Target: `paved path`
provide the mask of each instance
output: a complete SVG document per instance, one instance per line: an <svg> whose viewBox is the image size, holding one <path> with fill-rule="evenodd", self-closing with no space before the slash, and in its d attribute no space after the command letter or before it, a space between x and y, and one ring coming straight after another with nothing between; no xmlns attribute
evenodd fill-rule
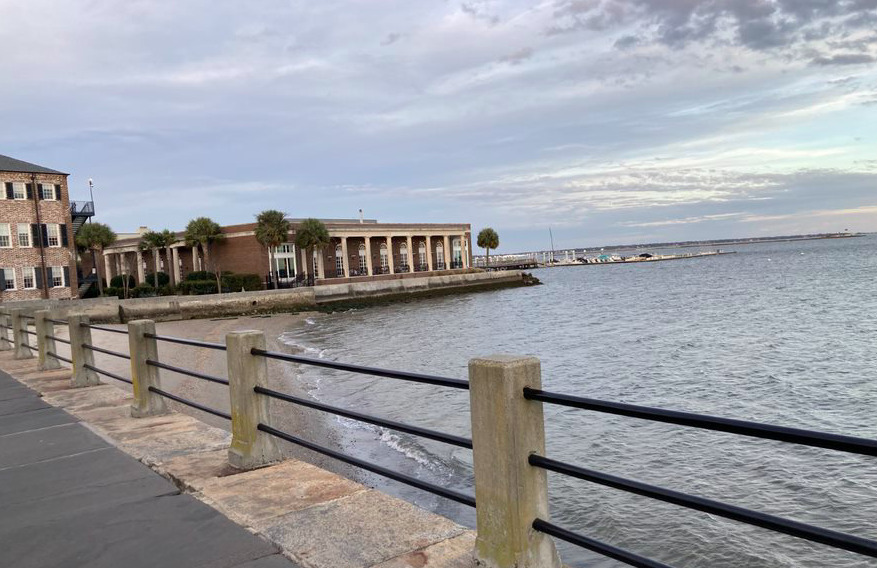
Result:
<svg viewBox="0 0 877 568"><path fill-rule="evenodd" d="M0 566L22 568L156 568L294 568L298 566L280 555L277 548L189 495L181 494L173 484L99 437L70 414L41 400L36 393L0 370L0 547Z"/></svg>

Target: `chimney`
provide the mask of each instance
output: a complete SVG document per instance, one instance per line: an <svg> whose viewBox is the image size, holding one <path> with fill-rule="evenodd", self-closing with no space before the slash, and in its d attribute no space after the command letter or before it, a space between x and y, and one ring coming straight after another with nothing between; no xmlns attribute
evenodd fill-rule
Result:
<svg viewBox="0 0 877 568"><path fill-rule="evenodd" d="M363 214L363 210L361 209L359 209L359 220L360 224L362 224L364 223Z"/></svg>
<svg viewBox="0 0 877 568"><path fill-rule="evenodd" d="M149 231L149 228L146 226L140 226L138 230L138 234L142 235Z"/></svg>

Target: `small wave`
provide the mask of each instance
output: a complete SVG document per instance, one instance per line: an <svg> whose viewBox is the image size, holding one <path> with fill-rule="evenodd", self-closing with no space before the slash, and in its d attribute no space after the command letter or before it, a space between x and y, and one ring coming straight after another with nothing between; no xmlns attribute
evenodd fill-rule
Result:
<svg viewBox="0 0 877 568"><path fill-rule="evenodd" d="M307 325L316 325L316 321L313 318L309 317L304 320Z"/></svg>
<svg viewBox="0 0 877 568"><path fill-rule="evenodd" d="M406 444L399 436L383 429L379 439L392 449L414 460L422 466L431 469L436 465L427 452L416 446L411 444Z"/></svg>

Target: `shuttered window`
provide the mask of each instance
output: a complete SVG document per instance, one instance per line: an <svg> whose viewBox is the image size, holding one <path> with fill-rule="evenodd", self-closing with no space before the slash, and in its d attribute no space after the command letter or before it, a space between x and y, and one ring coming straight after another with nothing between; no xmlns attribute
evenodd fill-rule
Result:
<svg viewBox="0 0 877 568"><path fill-rule="evenodd" d="M0 273L2 273L2 279L0 281L3 285L3 290L16 290L15 268L4 268L0 269Z"/></svg>
<svg viewBox="0 0 877 568"><path fill-rule="evenodd" d="M13 198L19 200L23 200L27 198L26 188L26 184L21 182L12 182L13 194Z"/></svg>
<svg viewBox="0 0 877 568"><path fill-rule="evenodd" d="M10 224L6 223L0 223L0 248L11 248L12 244L10 232Z"/></svg>
<svg viewBox="0 0 877 568"><path fill-rule="evenodd" d="M47 245L50 247L57 247L61 246L60 230L60 226L57 224L47 224Z"/></svg>
<svg viewBox="0 0 877 568"><path fill-rule="evenodd" d="M62 287L66 286L65 277L65 272L62 267L52 267L48 269L48 278L51 287Z"/></svg>
<svg viewBox="0 0 877 568"><path fill-rule="evenodd" d="M18 223L17 225L17 229L18 247L31 247L31 231L29 225Z"/></svg>
<svg viewBox="0 0 877 568"><path fill-rule="evenodd" d="M36 288L35 268L31 267L27 267L22 269L23 275L23 289L32 289Z"/></svg>
<svg viewBox="0 0 877 568"><path fill-rule="evenodd" d="M54 184L39 184L40 196L41 200L55 200L56 197Z"/></svg>

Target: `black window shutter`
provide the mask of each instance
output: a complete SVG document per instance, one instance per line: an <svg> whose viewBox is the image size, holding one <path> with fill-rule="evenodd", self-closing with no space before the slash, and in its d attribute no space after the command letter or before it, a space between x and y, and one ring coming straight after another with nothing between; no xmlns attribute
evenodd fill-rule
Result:
<svg viewBox="0 0 877 568"><path fill-rule="evenodd" d="M5 276L5 271L2 269L0 269L0 291L5 291L6 287Z"/></svg>
<svg viewBox="0 0 877 568"><path fill-rule="evenodd" d="M67 230L67 224L60 224L59 229L61 236L61 243L64 248L69 247L69 244Z"/></svg>
<svg viewBox="0 0 877 568"><path fill-rule="evenodd" d="M13 184L12 182L6 182L5 184L6 198L9 199L14 199L14 195Z"/></svg>
<svg viewBox="0 0 877 568"><path fill-rule="evenodd" d="M64 286L70 286L70 271L69 266L64 266L63 269L63 276L64 280L63 282Z"/></svg>
<svg viewBox="0 0 877 568"><path fill-rule="evenodd" d="M61 185L59 184L55 184L54 189L55 195L55 199L59 201L61 201L62 197L61 196Z"/></svg>
<svg viewBox="0 0 877 568"><path fill-rule="evenodd" d="M34 199L33 198L33 184L26 184L26 198L30 200Z"/></svg>
<svg viewBox="0 0 877 568"><path fill-rule="evenodd" d="M40 234L39 225L34 223L35 224L31 224L31 234L32 238L31 247L40 247Z"/></svg>
<svg viewBox="0 0 877 568"><path fill-rule="evenodd" d="M47 287L51 288L54 287L53 280L53 276L54 276L52 267L46 267L46 271Z"/></svg>
<svg viewBox="0 0 877 568"><path fill-rule="evenodd" d="M39 200L43 200L43 188L45 184L36 184L37 198Z"/></svg>
<svg viewBox="0 0 877 568"><path fill-rule="evenodd" d="M41 224L41 228L42 244L43 247L49 247L47 224Z"/></svg>
<svg viewBox="0 0 877 568"><path fill-rule="evenodd" d="M35 281L35 287L38 289L42 289L43 286L42 281L42 272L40 267L34 267Z"/></svg>

